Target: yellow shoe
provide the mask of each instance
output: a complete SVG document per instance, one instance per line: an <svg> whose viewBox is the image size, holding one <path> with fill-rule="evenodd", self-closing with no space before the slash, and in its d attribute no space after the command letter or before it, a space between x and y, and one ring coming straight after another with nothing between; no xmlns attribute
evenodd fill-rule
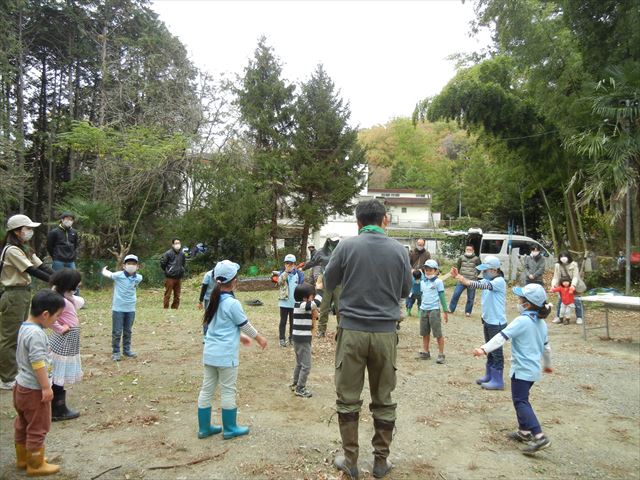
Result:
<svg viewBox="0 0 640 480"><path fill-rule="evenodd" d="M42 476L54 474L59 472L60 468L58 465L48 464L44 458L45 451L44 446L38 450L31 451L27 451L27 476Z"/></svg>
<svg viewBox="0 0 640 480"><path fill-rule="evenodd" d="M16 457L16 467L19 469L27 469L27 453L25 444L21 444L15 443Z"/></svg>

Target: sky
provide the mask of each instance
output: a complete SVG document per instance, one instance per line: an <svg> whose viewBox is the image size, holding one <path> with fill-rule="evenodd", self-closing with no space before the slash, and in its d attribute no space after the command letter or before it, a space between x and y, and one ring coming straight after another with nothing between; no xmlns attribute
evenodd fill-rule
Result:
<svg viewBox="0 0 640 480"><path fill-rule="evenodd" d="M352 126L363 128L384 124L395 117L410 117L417 102L440 91L455 74L455 64L445 58L454 53L479 51L488 45L490 37L486 33L477 38L471 38L469 22L474 18L472 1L448 0L423 0L405 1L363 0L349 1L329 0L321 1L293 0L285 1L157 0L152 2L152 8L173 34L183 41L195 66L213 74L242 74L255 50L259 37L264 35L282 64L284 79L297 83L306 81L320 62L334 82L342 98L350 104Z"/></svg>

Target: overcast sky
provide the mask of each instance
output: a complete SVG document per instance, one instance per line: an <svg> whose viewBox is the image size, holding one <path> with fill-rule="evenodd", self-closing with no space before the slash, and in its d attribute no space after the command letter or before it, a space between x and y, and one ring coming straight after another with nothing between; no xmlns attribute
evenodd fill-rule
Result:
<svg viewBox="0 0 640 480"><path fill-rule="evenodd" d="M264 34L283 65L283 77L292 82L306 81L318 63L322 63L344 99L350 102L353 126L364 128L385 123L392 118L410 116L416 103L427 96L437 94L455 73L453 62L445 60L450 53L478 51L488 44L488 34L476 39L469 36L469 23L473 17L472 1L463 3L459 0L387 1L304 1L219 1L155 0L152 7L169 28L185 45L195 66L215 74L223 73L242 74L254 52L259 37Z"/></svg>

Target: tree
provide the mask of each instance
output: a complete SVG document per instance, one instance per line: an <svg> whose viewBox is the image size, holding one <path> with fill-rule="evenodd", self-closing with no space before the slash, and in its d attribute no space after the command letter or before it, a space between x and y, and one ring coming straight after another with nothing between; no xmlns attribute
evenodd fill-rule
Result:
<svg viewBox="0 0 640 480"><path fill-rule="evenodd" d="M349 126L350 111L348 105L340 98L333 82L325 71L322 65L318 65L308 81L301 86L301 90L296 100L294 118L296 129L293 139L294 150L292 155L293 215L303 224L300 257L306 256L307 240L310 230L320 228L331 214L342 214L352 211L351 201L362 187L362 177L363 151L357 144L357 132Z"/></svg>
<svg viewBox="0 0 640 480"><path fill-rule="evenodd" d="M294 87L281 78L282 68L271 47L267 46L265 37L261 37L254 53L254 57L245 69L245 73L240 86L236 92L241 121L247 129L248 136L253 146L252 156L254 161L253 174L257 181L256 190L266 191L269 197L265 205L265 213L270 222L270 236L274 255L277 256L278 221L279 213L284 197L291 189L289 182L291 175L291 134L293 126L293 111Z"/></svg>

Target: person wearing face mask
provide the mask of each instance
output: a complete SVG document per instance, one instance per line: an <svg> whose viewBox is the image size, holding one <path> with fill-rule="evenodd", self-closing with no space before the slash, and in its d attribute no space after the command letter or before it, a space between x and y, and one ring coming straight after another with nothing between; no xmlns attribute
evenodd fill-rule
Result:
<svg viewBox="0 0 640 480"><path fill-rule="evenodd" d="M483 274L483 279L479 281L470 281L460 274L455 266L451 270L451 276L469 288L482 290L482 322L485 341L489 340L503 330L507 326L506 313L506 291L507 285L501 268L501 263L498 257L490 255L484 258L484 262L475 268ZM487 360L485 368L485 375L475 380L483 389L492 390L502 390L504 386L503 376L504 358L502 346L487 354Z"/></svg>
<svg viewBox="0 0 640 480"><path fill-rule="evenodd" d="M568 251L564 251L559 254L558 261L554 267L554 273L552 278L551 287L553 289L561 285L566 281L570 282L571 293L579 291L579 293L583 292L586 288L580 274L580 270L578 264L572 258ZM583 305L578 295L574 299L576 319L576 324L583 324ZM561 323L560 312L562 302L559 295L557 305L556 316L552 322L556 324Z"/></svg>
<svg viewBox="0 0 640 480"><path fill-rule="evenodd" d="M537 284L530 284L523 287L513 287L513 293L519 297L518 309L520 313L506 328L494 336L479 348L474 349L474 356L479 357L490 354L504 345L508 340L512 340L511 355L511 367L510 372L512 400L517 415L518 429L506 435L510 440L527 444L521 453L531 455L550 446L551 442L543 433L539 422L529 401L529 392L535 382L541 380L541 370L551 374L551 352L548 340L547 326L544 320L551 312L551 305L546 303L547 297L543 287Z"/></svg>
<svg viewBox="0 0 640 480"><path fill-rule="evenodd" d="M525 284L535 283L544 286L543 277L546 263L545 259L540 253L540 248L536 245L532 246L530 255L525 257L524 268Z"/></svg>
<svg viewBox="0 0 640 480"><path fill-rule="evenodd" d="M445 290L443 282L438 278L439 270L438 264L435 260L431 259L426 261L423 267L424 277L421 282L420 326L420 335L423 340L423 350L419 352L418 357L420 359L427 360L431 358L430 353L430 337L432 330L434 338L436 338L439 352L436 363L441 364L445 363L444 346L444 337L442 332L440 307L442 307L442 315L446 324L448 320L447 306L445 296Z"/></svg>
<svg viewBox="0 0 640 480"><path fill-rule="evenodd" d="M172 292L173 292L173 302L170 304L172 309L179 309L181 290L181 282L186 270L186 258L182 249L181 240L175 237L172 241L172 248L166 251L163 255L160 261L160 265L165 275L165 289L163 301L163 308L168 310Z"/></svg>
<svg viewBox="0 0 640 480"><path fill-rule="evenodd" d="M417 239L415 248L409 253L410 263L413 270L419 270L422 268L426 261L430 259L430 255L429 251L425 247L425 239Z"/></svg>
<svg viewBox="0 0 640 480"><path fill-rule="evenodd" d="M26 215L14 215L7 220L7 231L0 257L0 283L4 292L0 294L0 389L9 390L13 388L17 374L16 353L18 333L22 322L27 319L31 298L31 290L32 276L48 283L50 276L53 272L36 256L29 243L34 233L34 229L42 224L34 222Z"/></svg>
<svg viewBox="0 0 640 480"><path fill-rule="evenodd" d="M475 253L474 245L466 245L464 254L459 257L456 264L456 267L460 274L468 280L473 281L478 278L478 274L476 267L482 263L479 257ZM466 290L467 297L465 307L465 316L469 318L472 312L475 298L475 289L469 288L460 282L458 282L455 287L449 306L449 312L453 314L456 308L462 292Z"/></svg>
<svg viewBox="0 0 640 480"><path fill-rule="evenodd" d="M78 231L72 228L75 218L73 214L67 211L62 213L60 219L60 224L51 230L47 236L47 250L52 259L52 270L57 271L66 268L76 269L76 261L79 242Z"/></svg>
<svg viewBox="0 0 640 480"><path fill-rule="evenodd" d="M138 256L131 254L124 257L123 267L123 271L117 272L112 272L105 266L102 271L103 276L114 281L114 286L112 306L112 360L117 362L121 360L120 345L122 339L123 352L126 357L134 358L138 356L131 348L132 327L135 319L135 312L137 299L136 292L137 286L142 282L143 278L137 271L139 267L138 262Z"/></svg>

